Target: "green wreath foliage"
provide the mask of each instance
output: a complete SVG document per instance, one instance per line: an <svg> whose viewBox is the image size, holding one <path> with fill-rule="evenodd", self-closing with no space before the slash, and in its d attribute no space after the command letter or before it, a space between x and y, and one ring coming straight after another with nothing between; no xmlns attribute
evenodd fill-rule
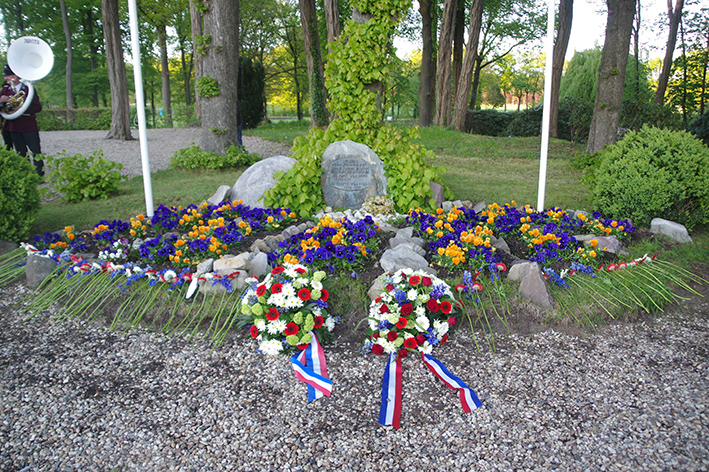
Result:
<svg viewBox="0 0 709 472"><path fill-rule="evenodd" d="M349 20L338 40L330 44L332 49L326 67L326 85L329 95L328 107L336 117L325 130L312 128L309 134L296 140L292 149L296 163L288 172L275 175L279 182L264 195L264 203L269 206L289 207L301 217L308 217L325 205L321 187L321 155L329 145L338 141L349 140L368 145L383 161L387 178L388 195L395 203L397 211L404 213L413 208L436 208L429 181L440 182L444 168L433 168L425 159L434 157L434 153L413 142L418 136L417 130L403 131L382 122L382 112L377 105L378 97L371 84L381 82L383 91L389 89L392 75L390 58L387 54L390 34L411 4L411 0L355 0L352 5L361 12L373 17L364 24ZM446 197L452 198L452 193L446 188Z"/></svg>

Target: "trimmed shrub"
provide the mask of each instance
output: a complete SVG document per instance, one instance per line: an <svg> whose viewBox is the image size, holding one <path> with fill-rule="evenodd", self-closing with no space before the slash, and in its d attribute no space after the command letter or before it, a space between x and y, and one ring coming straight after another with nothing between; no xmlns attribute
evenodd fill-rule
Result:
<svg viewBox="0 0 709 472"><path fill-rule="evenodd" d="M704 142L704 144L709 145L709 112L699 116L690 122L687 127L687 131L688 131Z"/></svg>
<svg viewBox="0 0 709 472"><path fill-rule="evenodd" d="M41 181L34 167L29 161L27 157L23 157L13 151L7 151L3 146L0 150L0 209L0 239L20 242L27 237L40 209L40 197L37 187Z"/></svg>
<svg viewBox="0 0 709 472"><path fill-rule="evenodd" d="M639 132L629 132L621 141L596 154L600 163L595 173L595 183L593 191L594 204L603 214L613 218L634 218L636 225L647 225L653 217L660 217L681 223L689 228L709 222L709 149L693 136L683 131L673 131L645 126Z"/></svg>
<svg viewBox="0 0 709 472"><path fill-rule="evenodd" d="M112 194L117 193L120 181L127 178L119 173L123 165L104 158L100 149L86 158L80 154L69 155L65 150L54 157L45 157L46 164L50 170L47 177L50 189L54 192L63 194L63 199L69 202L78 202L84 200L106 199Z"/></svg>
<svg viewBox="0 0 709 472"><path fill-rule="evenodd" d="M496 110L468 110L466 115L465 126L466 133L491 136L503 136L508 126L515 117L514 113L501 112Z"/></svg>
<svg viewBox="0 0 709 472"><path fill-rule="evenodd" d="M231 145L227 150L224 156L215 153L202 151L199 146L193 146L183 149L177 151L171 159L170 167L181 170L199 171L210 170L224 170L248 167L261 159L257 154L246 152L243 147Z"/></svg>

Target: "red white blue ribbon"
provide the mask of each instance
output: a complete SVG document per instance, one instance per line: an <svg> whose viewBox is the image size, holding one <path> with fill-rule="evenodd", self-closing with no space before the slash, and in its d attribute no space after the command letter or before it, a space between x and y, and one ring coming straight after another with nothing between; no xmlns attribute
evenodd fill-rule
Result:
<svg viewBox="0 0 709 472"><path fill-rule="evenodd" d="M379 424L386 426L391 425L398 430L400 424L402 400L402 371L401 356L397 356L393 352L389 358L384 374L382 386L380 411L379 418Z"/></svg>
<svg viewBox="0 0 709 472"><path fill-rule="evenodd" d="M332 389L332 382L328 377L325 356L322 348L318 341L315 333L311 331L312 340L305 350L295 354L291 358L291 362L297 378L308 385L308 401L311 402L324 396L330 396Z"/></svg>
<svg viewBox="0 0 709 472"><path fill-rule="evenodd" d="M429 354L422 353L422 359L426 366L430 369L433 374L443 381L446 385L452 389L458 389L462 408L467 413L482 406L482 404L473 390L466 385L461 379L454 375L439 361Z"/></svg>

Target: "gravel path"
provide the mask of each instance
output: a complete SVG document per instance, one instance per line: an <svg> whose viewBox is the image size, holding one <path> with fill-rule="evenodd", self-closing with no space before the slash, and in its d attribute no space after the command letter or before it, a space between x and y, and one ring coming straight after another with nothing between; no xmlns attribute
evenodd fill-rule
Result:
<svg viewBox="0 0 709 472"><path fill-rule="evenodd" d="M105 158L124 165L123 173L129 177L142 174L142 166L140 146L137 130L133 130L132 134L136 139L132 141L110 140L105 139L108 131L94 131L79 130L75 131L59 131L41 132L40 136L43 154L54 155L64 150L71 155L78 154L88 156L101 149ZM177 150L201 144L200 128L182 128L178 129L147 129L148 149L151 172L167 168L173 155ZM263 158L279 155L291 156L289 148L262 139L257 137L243 136L244 147L247 151L257 153Z"/></svg>
<svg viewBox="0 0 709 472"><path fill-rule="evenodd" d="M426 370L419 359L408 357L404 362L404 401L401 430L378 426L379 393L385 358L357 355L357 346L343 344L326 348L328 367L334 383L333 395L308 405L306 387L295 379L287 357L269 358L255 352L255 343L241 332L216 351L203 344L139 330L114 334L98 325L75 321L57 323L48 312L24 322L13 304L28 293L22 285L7 287L0 302L0 470L13 471L203 471L311 471L320 470L365 471L509 471L513 470L612 471L709 470L709 362L709 314L706 305L691 317L680 312L643 323L605 327L597 333L576 337L550 330L530 336L498 336L498 354L476 352L471 335L462 328L435 355L477 392L485 407L463 415L456 396Z"/></svg>

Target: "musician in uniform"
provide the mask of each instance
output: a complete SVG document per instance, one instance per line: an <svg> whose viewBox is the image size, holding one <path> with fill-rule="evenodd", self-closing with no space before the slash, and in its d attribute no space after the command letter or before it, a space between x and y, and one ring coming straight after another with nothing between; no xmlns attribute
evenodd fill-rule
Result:
<svg viewBox="0 0 709 472"><path fill-rule="evenodd" d="M35 114L41 111L42 107L36 89L32 101L23 114L15 119L6 121L5 128L10 132L11 140L16 152L23 156L27 156L28 147L32 154L32 160L40 177L44 175L44 164L42 160L34 157L41 154L39 131ZM26 85L20 83L20 79L14 73L8 65L5 65L3 73L5 80L9 83L10 87L3 87L0 93L0 105L6 104L10 98L21 91L28 93L28 89Z"/></svg>
<svg viewBox="0 0 709 472"><path fill-rule="evenodd" d="M13 145L10 131L7 128L7 123L1 118L2 122L2 135L6 150L12 151ZM2 93L6 93L6 89L10 89L10 84L6 81L4 81L0 89ZM0 103L0 112L5 108L5 103Z"/></svg>

